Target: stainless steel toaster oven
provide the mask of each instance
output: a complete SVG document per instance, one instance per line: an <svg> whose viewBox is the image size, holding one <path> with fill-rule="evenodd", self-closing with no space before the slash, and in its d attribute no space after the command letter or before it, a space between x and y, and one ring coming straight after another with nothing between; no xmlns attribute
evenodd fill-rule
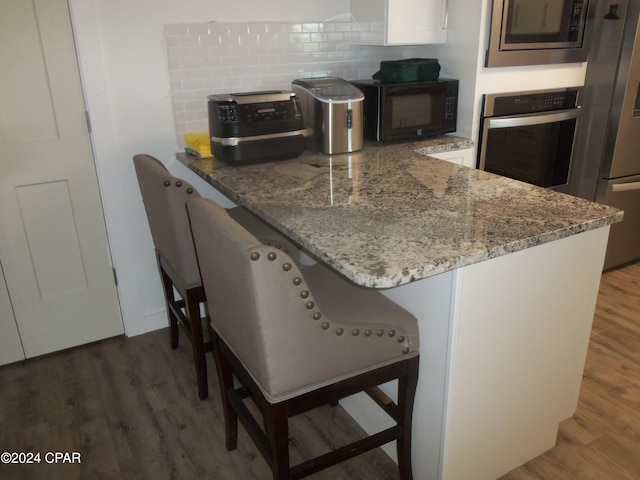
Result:
<svg viewBox="0 0 640 480"><path fill-rule="evenodd" d="M305 150L305 139L311 132L304 125L299 99L294 92L277 90L275 91L266 91L212 95L208 96L208 111L212 153L219 159L233 165L255 162L280 160L298 157Z"/></svg>

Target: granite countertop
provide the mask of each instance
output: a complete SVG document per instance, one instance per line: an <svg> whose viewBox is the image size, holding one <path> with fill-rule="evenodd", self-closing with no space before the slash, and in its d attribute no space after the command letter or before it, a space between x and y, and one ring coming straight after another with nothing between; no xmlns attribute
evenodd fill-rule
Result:
<svg viewBox="0 0 640 480"><path fill-rule="evenodd" d="M469 148L472 142L452 136L444 136L432 141L372 146L351 154L327 155L305 152L297 159L236 167L228 166L214 158L200 159L178 153L179 160L236 203L252 211L280 230L313 255L359 285L377 288L389 288L617 222L622 220L622 212L613 208L492 174L429 157L430 153Z"/></svg>

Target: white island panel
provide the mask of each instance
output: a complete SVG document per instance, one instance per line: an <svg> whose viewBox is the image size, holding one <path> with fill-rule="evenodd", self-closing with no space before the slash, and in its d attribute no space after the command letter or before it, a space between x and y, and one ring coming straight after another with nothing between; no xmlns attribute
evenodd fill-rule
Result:
<svg viewBox="0 0 640 480"><path fill-rule="evenodd" d="M446 413L442 478L448 480L493 480L555 446L559 422L574 415L578 399L608 235L609 226L462 268L457 273ZM421 460L418 455L415 459L416 478L430 478L420 474Z"/></svg>

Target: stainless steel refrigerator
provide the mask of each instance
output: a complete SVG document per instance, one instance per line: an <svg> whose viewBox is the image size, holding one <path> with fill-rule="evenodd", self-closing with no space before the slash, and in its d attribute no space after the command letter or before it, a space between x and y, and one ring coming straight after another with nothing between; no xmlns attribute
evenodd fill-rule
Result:
<svg viewBox="0 0 640 480"><path fill-rule="evenodd" d="M576 131L574 147L574 162L569 183L569 193L622 209L625 213L623 221L612 226L605 262L605 269L617 266L640 259L640 22L640 0L614 0L613 2L598 0L592 3L591 18L594 23L594 34L590 48L582 104L582 117Z"/></svg>

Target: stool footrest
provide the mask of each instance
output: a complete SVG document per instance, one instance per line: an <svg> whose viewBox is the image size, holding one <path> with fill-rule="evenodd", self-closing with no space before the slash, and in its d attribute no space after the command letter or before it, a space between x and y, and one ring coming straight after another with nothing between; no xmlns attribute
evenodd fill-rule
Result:
<svg viewBox="0 0 640 480"><path fill-rule="evenodd" d="M401 428L397 426L393 426L383 431L336 449L292 467L291 468L291 476L293 480L303 478L320 471L326 468L354 457L392 441L398 439L401 434Z"/></svg>

